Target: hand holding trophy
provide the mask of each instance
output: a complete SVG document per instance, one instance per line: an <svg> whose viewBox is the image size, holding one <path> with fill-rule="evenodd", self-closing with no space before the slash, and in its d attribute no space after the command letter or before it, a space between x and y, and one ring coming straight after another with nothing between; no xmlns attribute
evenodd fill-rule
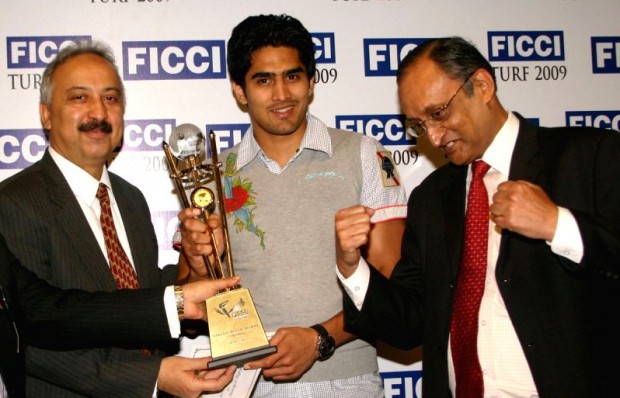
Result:
<svg viewBox="0 0 620 398"><path fill-rule="evenodd" d="M219 247L211 231L214 259L213 264L207 256L203 256L209 278L216 279L235 276L224 203L222 183L214 132L210 132L209 137L211 152L211 162L205 161L205 137L197 126L190 124L181 124L172 131L168 143L164 142L163 146L172 179L183 208L193 207L200 208L203 222L217 210L221 218L225 243L224 254ZM270 354L277 351L276 347L270 346L263 327L248 289L240 287L235 287L221 292L207 300L207 310L212 359L207 368L216 368L234 364L239 365ZM222 258L226 259L226 267L222 263ZM209 186L215 186L215 194Z"/></svg>

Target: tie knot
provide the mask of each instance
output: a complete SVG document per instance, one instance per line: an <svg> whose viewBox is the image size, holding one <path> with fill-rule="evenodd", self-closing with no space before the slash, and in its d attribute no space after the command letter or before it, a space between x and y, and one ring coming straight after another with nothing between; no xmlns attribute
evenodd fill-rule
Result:
<svg viewBox="0 0 620 398"><path fill-rule="evenodd" d="M109 201L109 199L106 185L103 183L99 183L98 189L96 195L97 199L101 202L105 202Z"/></svg>
<svg viewBox="0 0 620 398"><path fill-rule="evenodd" d="M472 171L473 179L480 179L487 173L490 168L490 165L481 160L478 160L473 162L472 167Z"/></svg>

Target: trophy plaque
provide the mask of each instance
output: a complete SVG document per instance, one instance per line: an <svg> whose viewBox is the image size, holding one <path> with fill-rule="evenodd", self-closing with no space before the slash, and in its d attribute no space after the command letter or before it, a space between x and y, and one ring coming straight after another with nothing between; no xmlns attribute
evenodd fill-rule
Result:
<svg viewBox="0 0 620 398"><path fill-rule="evenodd" d="M212 231L211 236L215 261L211 262L207 256L203 257L209 278L216 279L235 276L224 202L222 182L214 132L210 131L209 140L211 152L211 162L205 160L205 137L197 126L190 124L181 124L172 131L168 143L164 142L163 147L171 177L183 208L194 207L201 209L201 217L204 222L216 210L220 213L225 244L224 253L219 249ZM209 369L226 366L233 364L240 366L245 363L276 352L278 348L270 346L249 290L238 286L217 293L206 301L212 360L208 365ZM227 262L224 266L222 258Z"/></svg>

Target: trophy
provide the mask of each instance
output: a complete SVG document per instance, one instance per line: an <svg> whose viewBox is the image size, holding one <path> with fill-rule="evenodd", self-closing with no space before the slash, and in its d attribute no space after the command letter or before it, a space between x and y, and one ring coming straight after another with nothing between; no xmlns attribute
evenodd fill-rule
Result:
<svg viewBox="0 0 620 398"><path fill-rule="evenodd" d="M180 200L184 208L193 207L201 209L201 217L204 222L217 209L221 217L226 250L222 254L211 230L214 259L212 263L207 256L203 256L208 275L212 279L235 276L224 202L221 176L215 139L215 135L212 130L209 135L211 154L211 162L205 161L205 137L197 126L190 124L181 124L172 131L168 143L164 142L163 147L172 180ZM262 357L277 351L276 347L270 346L249 290L238 286L220 292L206 301L212 359L208 365L209 369L235 364L239 366L246 362ZM222 261L222 256L226 261L225 267ZM215 187L215 194L209 186Z"/></svg>

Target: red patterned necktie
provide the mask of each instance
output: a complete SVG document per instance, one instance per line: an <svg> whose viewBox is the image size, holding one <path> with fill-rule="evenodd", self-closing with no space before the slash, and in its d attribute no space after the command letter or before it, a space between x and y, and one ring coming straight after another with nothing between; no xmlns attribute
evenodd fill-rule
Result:
<svg viewBox="0 0 620 398"><path fill-rule="evenodd" d="M139 289L139 284L137 275L120 243L116 230L111 210L109 198L106 185L100 182L96 197L100 200L101 210L100 221L104 237L111 271L114 278L119 289Z"/></svg>
<svg viewBox="0 0 620 398"><path fill-rule="evenodd" d="M451 350L455 369L456 387L456 398L482 398L484 390L482 372L478 358L477 345L479 310L483 294L487 263L489 212L489 201L487 191L482 179L491 166L482 161L477 161L472 164L472 178L469 191L465 221L465 231L464 246L459 274L456 286L451 325Z"/></svg>

